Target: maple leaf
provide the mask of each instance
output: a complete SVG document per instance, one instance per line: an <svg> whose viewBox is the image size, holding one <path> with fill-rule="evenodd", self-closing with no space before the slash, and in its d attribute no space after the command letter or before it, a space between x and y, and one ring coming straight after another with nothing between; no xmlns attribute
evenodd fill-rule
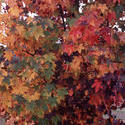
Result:
<svg viewBox="0 0 125 125"><path fill-rule="evenodd" d="M31 77L28 78L28 80L29 82L34 79L37 75L37 74L34 70L33 72L29 71L31 72L27 75ZM29 75L29 74L30 74L31 75Z"/></svg>
<svg viewBox="0 0 125 125"><path fill-rule="evenodd" d="M70 89L68 92L69 97L70 96L73 96L73 89Z"/></svg>
<svg viewBox="0 0 125 125"><path fill-rule="evenodd" d="M7 109L12 107L12 95L8 92L2 92L4 93L0 92L0 102L2 103L3 107L7 108Z"/></svg>
<svg viewBox="0 0 125 125"><path fill-rule="evenodd" d="M106 5L107 4L98 4L98 10L99 8L102 12L103 13L108 9Z"/></svg>
<svg viewBox="0 0 125 125"><path fill-rule="evenodd" d="M9 42L5 43L3 43L10 47L14 47L16 39L14 35L12 33L8 38L7 36L7 41Z"/></svg>
<svg viewBox="0 0 125 125"><path fill-rule="evenodd" d="M11 8L10 7L9 11L12 16L19 17L20 11L18 7L16 6L15 6Z"/></svg>
<svg viewBox="0 0 125 125"><path fill-rule="evenodd" d="M72 27L71 31L69 33L69 39L72 39L73 41L73 43L77 43L79 40L80 39L82 38L83 34L84 30L85 32L85 27L83 26L75 26L73 27Z"/></svg>
<svg viewBox="0 0 125 125"><path fill-rule="evenodd" d="M53 113L53 107L60 105L66 107L65 118L70 124L71 119L73 119L72 123L78 124L77 120L82 122L79 124L87 124L89 116L88 113L88 109L93 112L93 108L91 109L91 105L95 105L94 111L98 114L102 114L104 113L98 110L98 105L105 105L104 98L107 93L103 93L102 83L100 80L106 73L111 72L115 75L114 71L124 67L121 60L117 63L109 64L109 60L113 61L120 46L124 44L124 34L119 32L117 41L112 39L112 34L114 34L114 29L112 27L116 22L121 25L121 21L116 20L115 14L116 12L117 17L122 16L122 2L119 0L116 6L116 0L108 0L101 2L97 0L91 4L87 4L87 0L85 0L86 8L83 15L79 14L76 9L76 1L66 0L26 0L22 2L21 0L4 0L6 7L4 7L4 14L0 14L0 39L3 44L7 45L7 50L6 48L2 55L0 52L0 102L6 111L10 113L11 117L14 113L14 117L18 117L19 121L17 124L27 124L34 119L34 124L36 123L40 124L48 124L48 120L44 114L50 116L53 114L51 123L58 124L55 112ZM65 103L80 99L77 101L82 103L89 94L89 102L84 105L85 117L81 119L81 109L76 108L76 104L71 105L70 112L76 110L75 115L78 115L78 120L70 117L70 119L66 116L68 109ZM66 85L72 89L61 88L67 83L63 80L70 76L74 79L72 84ZM96 79L90 88L94 88L95 93L88 91L90 90L86 84L91 78L95 78L96 75ZM124 99L121 94L117 98L111 97L108 102L112 103L112 99L116 104L118 99L121 104ZM62 20L64 16L66 19L64 27L65 27L66 31L62 31ZM37 13L37 16L31 18L27 12L33 12ZM62 104L61 100L65 98L66 95L70 96L71 100L65 100ZM55 43L59 37L61 41L60 44ZM74 84L75 85L75 89L79 93L74 95ZM17 95L18 99L12 99L13 95ZM24 122L20 120L23 116L26 118ZM9 78L9 83L2 82ZM5 65L9 60L9 65L5 67ZM14 124L10 117L10 124ZM112 80L108 85L109 89L112 82ZM82 79L85 84L80 84ZM62 54L67 55L63 59ZM98 116L93 120L94 123ZM55 49L57 45L59 49ZM13 112L9 112L11 108ZM17 114L21 111L21 115ZM57 115L61 113L57 111ZM71 58L70 61L65 61ZM85 90L84 93L80 90ZM84 67L85 71L81 68ZM78 96L82 94L82 97ZM59 110L57 106L56 110ZM39 121L35 121L36 118Z"/></svg>
<svg viewBox="0 0 125 125"><path fill-rule="evenodd" d="M73 45L70 45L64 44L62 49L64 50L62 51L66 53L70 56L74 50Z"/></svg>
<svg viewBox="0 0 125 125"><path fill-rule="evenodd" d="M8 61L12 61L11 60L13 56L13 52L11 51L6 51L4 52L4 56Z"/></svg>
<svg viewBox="0 0 125 125"><path fill-rule="evenodd" d="M71 70L74 74L75 72L75 75L79 75L77 74L79 73L81 68L80 69L80 65L83 60L81 56L77 57L74 57L73 61L71 63Z"/></svg>
<svg viewBox="0 0 125 125"><path fill-rule="evenodd" d="M103 95L97 94L95 94L91 96L89 102L91 104L96 106L97 109L98 105L102 104L103 100Z"/></svg>
<svg viewBox="0 0 125 125"><path fill-rule="evenodd" d="M109 21L110 23L111 21L116 19L116 15L115 12L108 12L107 17Z"/></svg>
<svg viewBox="0 0 125 125"><path fill-rule="evenodd" d="M29 102L37 100L40 98L40 93L36 92L31 95L24 95L24 96Z"/></svg>
<svg viewBox="0 0 125 125"><path fill-rule="evenodd" d="M83 52L81 51L85 49L85 48L83 44L80 44L76 46L75 45L74 50L79 52L79 53Z"/></svg>
<svg viewBox="0 0 125 125"><path fill-rule="evenodd" d="M42 27L36 25L32 25L34 26L31 28L31 36L34 36L37 41L41 35L42 38L43 37L45 36L43 32L43 31Z"/></svg>
<svg viewBox="0 0 125 125"><path fill-rule="evenodd" d="M96 79L95 81L94 79L94 85L93 83L92 88L96 88L95 89L96 94L99 90L103 88L101 84L102 82Z"/></svg>
<svg viewBox="0 0 125 125"><path fill-rule="evenodd" d="M29 87L26 86L25 83L24 83L19 80L15 81L19 83L16 83L15 87L14 85L13 88L12 93L15 94L20 95L24 95L24 97L29 90Z"/></svg>
<svg viewBox="0 0 125 125"><path fill-rule="evenodd" d="M23 25L17 25L16 28L19 33L19 35L22 35L20 36L24 35L24 34L26 31Z"/></svg>
<svg viewBox="0 0 125 125"><path fill-rule="evenodd" d="M87 29L86 29L84 34L82 38L84 43L91 45L95 45L93 44L98 43L98 39L99 37L97 33L96 35L96 30L94 26L90 25L89 25Z"/></svg>
<svg viewBox="0 0 125 125"><path fill-rule="evenodd" d="M96 67L99 72L98 76L97 74L98 77L102 76L107 73L109 72L113 72L112 73L116 70L120 69L123 65L124 64L111 63L113 64L109 64L109 66L106 64L101 64L97 67Z"/></svg>

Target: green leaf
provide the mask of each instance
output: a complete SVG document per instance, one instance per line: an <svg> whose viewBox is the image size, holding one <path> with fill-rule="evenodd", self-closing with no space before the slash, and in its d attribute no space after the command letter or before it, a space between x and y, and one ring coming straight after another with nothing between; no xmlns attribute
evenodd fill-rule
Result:
<svg viewBox="0 0 125 125"><path fill-rule="evenodd" d="M42 108L44 112L48 110L48 106L46 104L42 104Z"/></svg>
<svg viewBox="0 0 125 125"><path fill-rule="evenodd" d="M43 110L42 110L38 108L39 109L33 109L35 110L35 114L39 117L41 117L43 114L44 113Z"/></svg>
<svg viewBox="0 0 125 125"><path fill-rule="evenodd" d="M119 18L121 13L122 13L123 9L123 6L120 4L119 4L114 7L115 14L116 12L116 17Z"/></svg>
<svg viewBox="0 0 125 125"><path fill-rule="evenodd" d="M39 38L40 37L44 37L44 35L43 30L41 26L37 26L35 23L31 28L31 30L29 32L31 37L34 37L37 41Z"/></svg>
<svg viewBox="0 0 125 125"><path fill-rule="evenodd" d="M60 88L62 89L58 89L57 92L58 96L62 97L64 100L65 95L69 94L67 93L69 92L65 89L67 88Z"/></svg>
<svg viewBox="0 0 125 125"><path fill-rule="evenodd" d="M34 122L37 121L37 116L33 115L32 114L32 118L31 118Z"/></svg>
<svg viewBox="0 0 125 125"><path fill-rule="evenodd" d="M0 87L0 91L3 92L7 91L7 89L5 85L1 86Z"/></svg>
<svg viewBox="0 0 125 125"><path fill-rule="evenodd" d="M53 116L52 119L52 124L54 125L58 125L58 122L61 121L61 116L60 118L57 114L56 116Z"/></svg>
<svg viewBox="0 0 125 125"><path fill-rule="evenodd" d="M26 31L24 35L25 39L28 40L29 40L30 36L30 32L28 31Z"/></svg>
<svg viewBox="0 0 125 125"><path fill-rule="evenodd" d="M60 46L59 44L54 43L52 46L52 50L58 50Z"/></svg>
<svg viewBox="0 0 125 125"><path fill-rule="evenodd" d="M13 108L14 112L15 110L17 114L20 115L21 111L23 111L23 109L21 105L17 105Z"/></svg>
<svg viewBox="0 0 125 125"><path fill-rule="evenodd" d="M50 37L49 40L57 41L58 39L58 37Z"/></svg>
<svg viewBox="0 0 125 125"><path fill-rule="evenodd" d="M26 101L25 98L20 95L13 95L13 99L18 101L19 104L23 103L23 105Z"/></svg>
<svg viewBox="0 0 125 125"><path fill-rule="evenodd" d="M55 85L53 84L46 84L45 88L49 94L50 93L53 91L51 90L55 90Z"/></svg>
<svg viewBox="0 0 125 125"><path fill-rule="evenodd" d="M44 31L44 33L47 37L48 36L51 34L47 31Z"/></svg>
<svg viewBox="0 0 125 125"><path fill-rule="evenodd" d="M51 78L54 73L52 70L53 69L47 69L47 71L46 69L44 73L45 75L45 79L47 80L51 79Z"/></svg>
<svg viewBox="0 0 125 125"><path fill-rule="evenodd" d="M32 102L27 102L26 105L26 109L32 112L33 114L35 112L36 104L34 101L30 101Z"/></svg>
<svg viewBox="0 0 125 125"><path fill-rule="evenodd" d="M2 82L2 83L7 84L9 85L10 83L10 77L8 76L4 78Z"/></svg>
<svg viewBox="0 0 125 125"><path fill-rule="evenodd" d="M18 61L18 63L16 63L13 65L13 69L17 72L18 70L22 70L21 69L26 67L27 66L27 62L25 58L21 59L23 60Z"/></svg>
<svg viewBox="0 0 125 125"><path fill-rule="evenodd" d="M115 40L120 41L119 36L115 33L114 32L113 37Z"/></svg>
<svg viewBox="0 0 125 125"><path fill-rule="evenodd" d="M70 19L69 17L68 22L70 27L75 23L77 19L75 18Z"/></svg>
<svg viewBox="0 0 125 125"><path fill-rule="evenodd" d="M57 101L56 97L48 97L48 101L52 108L53 107L57 105L57 103L56 99Z"/></svg>
<svg viewBox="0 0 125 125"><path fill-rule="evenodd" d="M44 57L47 63L47 60L49 62L53 62L56 58L55 54L53 53L49 53L45 55L44 56Z"/></svg>
<svg viewBox="0 0 125 125"><path fill-rule="evenodd" d="M88 56L89 63L94 64L94 58L95 60L94 56Z"/></svg>

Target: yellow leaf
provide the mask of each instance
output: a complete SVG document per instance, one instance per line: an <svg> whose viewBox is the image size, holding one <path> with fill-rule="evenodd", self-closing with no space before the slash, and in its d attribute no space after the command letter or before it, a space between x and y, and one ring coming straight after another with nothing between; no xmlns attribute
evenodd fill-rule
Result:
<svg viewBox="0 0 125 125"><path fill-rule="evenodd" d="M25 84L18 81L16 81L20 83L16 83L16 84L13 88L12 93L14 94L21 95L25 95L29 90L29 88L28 87L24 85Z"/></svg>
<svg viewBox="0 0 125 125"><path fill-rule="evenodd" d="M28 67L22 71L19 75L22 76L22 80L25 81L31 82L34 78L35 80L35 78L37 75L38 74L34 71L30 69L28 69Z"/></svg>
<svg viewBox="0 0 125 125"><path fill-rule="evenodd" d="M38 100L40 97L40 93L36 92L31 95L29 93L28 95L24 95L25 98L30 102L36 100Z"/></svg>
<svg viewBox="0 0 125 125"><path fill-rule="evenodd" d="M37 73L36 72L32 72L28 79L30 81L34 79L37 75Z"/></svg>

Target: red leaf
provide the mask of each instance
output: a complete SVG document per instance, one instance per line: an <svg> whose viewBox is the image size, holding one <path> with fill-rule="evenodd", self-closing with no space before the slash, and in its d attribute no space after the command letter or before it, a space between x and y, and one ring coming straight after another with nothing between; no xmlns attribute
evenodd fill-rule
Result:
<svg viewBox="0 0 125 125"><path fill-rule="evenodd" d="M69 96L72 96L73 94L73 89L70 89L68 92Z"/></svg>
<svg viewBox="0 0 125 125"><path fill-rule="evenodd" d="M111 21L116 19L116 15L115 12L109 12L107 15L107 17L109 21L110 23Z"/></svg>
<svg viewBox="0 0 125 125"><path fill-rule="evenodd" d="M92 88L96 88L95 89L96 94L99 90L103 88L101 85L101 81L97 80L95 80L93 86L92 84Z"/></svg>
<svg viewBox="0 0 125 125"><path fill-rule="evenodd" d="M74 50L73 45L64 44L63 47L63 52L67 53L69 56L71 55Z"/></svg>
<svg viewBox="0 0 125 125"><path fill-rule="evenodd" d="M72 27L72 28L69 34L69 38L74 41L73 42L73 43L77 43L79 40L80 39L82 38L84 30L85 30L85 27L83 26L76 26Z"/></svg>

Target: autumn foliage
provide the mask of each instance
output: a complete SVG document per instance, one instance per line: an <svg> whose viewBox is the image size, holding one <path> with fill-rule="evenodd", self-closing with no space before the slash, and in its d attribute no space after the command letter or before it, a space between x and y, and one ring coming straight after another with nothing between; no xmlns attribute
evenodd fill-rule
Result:
<svg viewBox="0 0 125 125"><path fill-rule="evenodd" d="M8 47L0 47L0 117L6 119L6 125L83 125L121 125L122 121L115 119L111 112L119 107L124 107L125 105L124 98L125 100L125 82L124 75L125 71L124 67L125 65L124 61L125 51L125 32L124 20L121 19L125 14L125 4L124 0L90 0L89 2L86 0L0 0L1 11L0 16L0 42ZM80 1L84 3L82 14L79 11L79 5ZM30 13L35 13L34 17L30 16ZM108 119L104 119L104 115L108 115Z"/></svg>

